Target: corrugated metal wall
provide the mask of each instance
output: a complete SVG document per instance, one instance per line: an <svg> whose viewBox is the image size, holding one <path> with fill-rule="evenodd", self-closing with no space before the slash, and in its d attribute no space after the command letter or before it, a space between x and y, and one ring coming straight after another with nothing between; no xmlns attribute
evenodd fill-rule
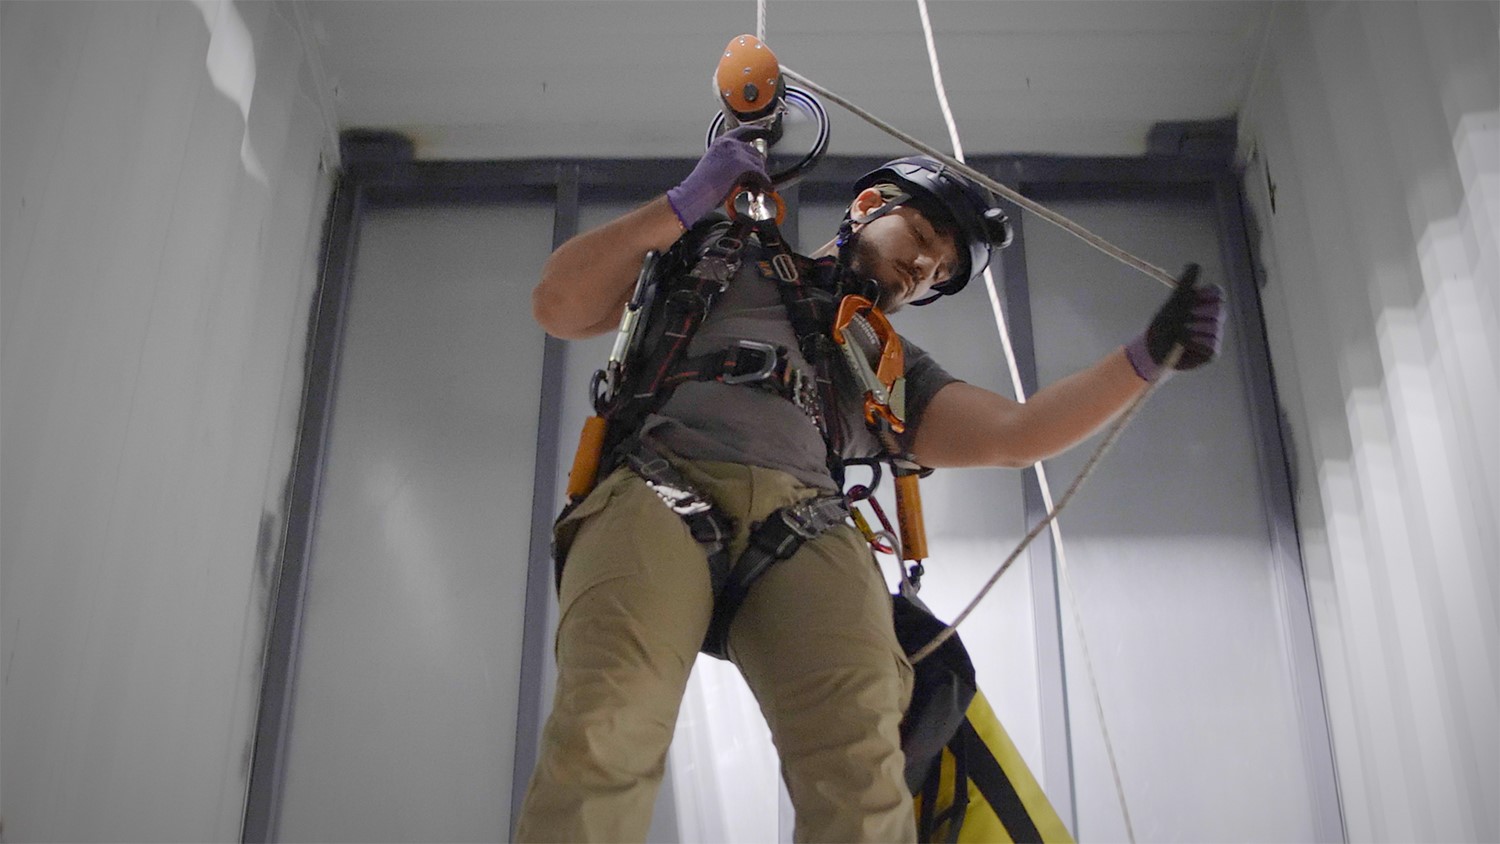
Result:
<svg viewBox="0 0 1500 844"><path fill-rule="evenodd" d="M265 607L284 518L282 504L302 386L302 358L330 180L319 163L333 140L292 6L285 3L63 3L6 1L0 8L3 43L0 179L3 183L3 404L1 636L3 640L3 816L6 840L208 841L238 840L263 643Z"/></svg>
<svg viewBox="0 0 1500 844"><path fill-rule="evenodd" d="M1493 2L1278 4L1261 69L1240 121L1248 193L1262 232L1259 254L1267 282L1263 295L1270 342L1294 446L1298 512L1350 839L1360 841L1500 841L1500 704L1497 700L1497 574L1500 483L1497 479L1497 365L1500 361L1500 265L1495 257L1500 208L1500 34L1500 6Z"/></svg>

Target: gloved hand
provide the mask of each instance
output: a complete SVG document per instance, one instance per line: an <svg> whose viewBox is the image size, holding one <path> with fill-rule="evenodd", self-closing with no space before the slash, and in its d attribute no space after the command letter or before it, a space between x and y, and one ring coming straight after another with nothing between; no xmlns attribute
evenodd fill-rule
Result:
<svg viewBox="0 0 1500 844"><path fill-rule="evenodd" d="M721 135L713 141L691 173L678 185L667 192L667 199L685 229L691 227L724 201L737 185L757 182L769 190L770 183L765 160L749 141L766 135L765 130L752 126L740 126Z"/></svg>
<svg viewBox="0 0 1500 844"><path fill-rule="evenodd" d="M1223 331L1223 290L1216 285L1196 287L1200 266L1189 263L1178 280L1176 289L1154 317L1147 330L1126 345L1126 354L1136 373L1143 379L1149 381L1155 377L1173 346L1179 343L1183 346L1183 352L1174 369L1189 370L1209 362L1218 355Z"/></svg>

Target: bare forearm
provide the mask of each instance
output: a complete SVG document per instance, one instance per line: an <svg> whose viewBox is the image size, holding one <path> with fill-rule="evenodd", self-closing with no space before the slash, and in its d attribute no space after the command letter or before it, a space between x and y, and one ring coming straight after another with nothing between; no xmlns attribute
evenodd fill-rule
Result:
<svg viewBox="0 0 1500 844"><path fill-rule="evenodd" d="M1148 385L1133 370L1123 350L1119 349L1101 359L1093 365L1049 385L1030 397L1019 411L1017 446L1020 465L1027 465L1067 450L1097 432L1117 416Z"/></svg>
<svg viewBox="0 0 1500 844"><path fill-rule="evenodd" d="M1146 387L1146 382L1136 375L1122 349L1116 350L1090 367L1051 384L1021 404L999 394L958 381L939 391L925 412L912 448L919 461L932 467L975 466L1023 467L1069 449L1103 427Z"/></svg>
<svg viewBox="0 0 1500 844"><path fill-rule="evenodd" d="M631 293L647 250L666 250L682 233L682 226L664 196L658 198L600 227L573 237L553 252L543 267L542 278L532 294L534 318L549 333L562 339L579 339L603 333L617 324L622 310Z"/></svg>

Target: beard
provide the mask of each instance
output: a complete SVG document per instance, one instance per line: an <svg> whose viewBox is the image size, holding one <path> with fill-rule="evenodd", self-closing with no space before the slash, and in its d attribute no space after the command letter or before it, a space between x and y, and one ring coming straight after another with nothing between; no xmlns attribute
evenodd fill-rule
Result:
<svg viewBox="0 0 1500 844"><path fill-rule="evenodd" d="M874 282L879 292L875 305L884 313L893 313L900 310L904 305L903 295L906 291L902 285L886 281L877 270L886 263L876 248L856 234L851 237L851 250L850 269ZM892 271L884 274L888 277L897 274L892 267Z"/></svg>

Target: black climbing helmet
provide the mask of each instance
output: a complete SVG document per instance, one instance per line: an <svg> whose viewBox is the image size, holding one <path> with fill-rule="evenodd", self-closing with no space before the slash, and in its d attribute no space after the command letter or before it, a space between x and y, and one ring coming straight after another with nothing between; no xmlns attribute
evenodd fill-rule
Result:
<svg viewBox="0 0 1500 844"><path fill-rule="evenodd" d="M948 215L946 222L953 226L962 264L949 280L933 287L934 295L912 304L925 305L944 295L956 294L989 265L994 250L1009 245L1013 234L1008 218L989 191L947 165L931 157L918 155L893 160L866 174L855 183L855 193L883 183L893 184L913 197L912 203L917 209L934 204Z"/></svg>

